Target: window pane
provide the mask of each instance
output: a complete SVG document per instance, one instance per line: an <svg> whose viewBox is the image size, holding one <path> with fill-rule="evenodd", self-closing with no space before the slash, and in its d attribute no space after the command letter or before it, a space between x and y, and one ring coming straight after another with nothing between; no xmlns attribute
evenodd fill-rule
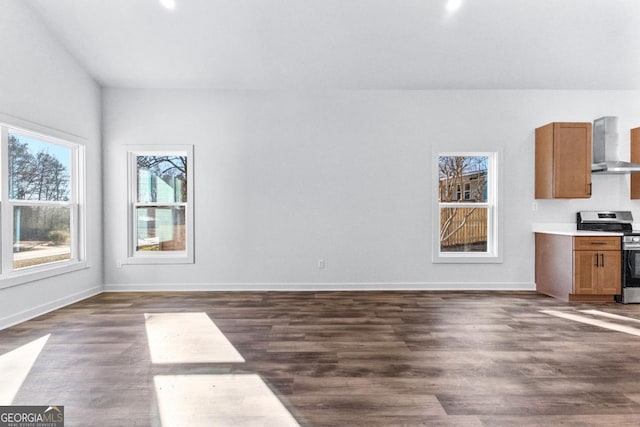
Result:
<svg viewBox="0 0 640 427"><path fill-rule="evenodd" d="M461 208L452 208L448 207L440 209L440 248L441 252L487 252L487 232L488 226L487 217L488 209L479 207Z"/></svg>
<svg viewBox="0 0 640 427"><path fill-rule="evenodd" d="M59 261L71 259L71 250L70 225L71 221L70 208L65 207L23 206L16 206L13 210L14 219L13 236L13 267L16 269Z"/></svg>
<svg viewBox="0 0 640 427"><path fill-rule="evenodd" d="M46 142L16 134L9 133L8 137L9 149L9 197L14 200L30 200L69 201L71 194L70 170L71 160L71 149L60 145Z"/></svg>
<svg viewBox="0 0 640 427"><path fill-rule="evenodd" d="M137 202L142 203L183 203L187 201L187 156L137 156Z"/></svg>
<svg viewBox="0 0 640 427"><path fill-rule="evenodd" d="M488 156L439 156L438 160L439 168L439 201L448 203L462 201L466 203L481 202L487 202L487 180L488 160ZM464 188L464 195L460 190Z"/></svg>
<svg viewBox="0 0 640 427"><path fill-rule="evenodd" d="M137 240L136 251L184 251L186 248L185 229L185 213L186 209L183 207L136 207L137 233Z"/></svg>

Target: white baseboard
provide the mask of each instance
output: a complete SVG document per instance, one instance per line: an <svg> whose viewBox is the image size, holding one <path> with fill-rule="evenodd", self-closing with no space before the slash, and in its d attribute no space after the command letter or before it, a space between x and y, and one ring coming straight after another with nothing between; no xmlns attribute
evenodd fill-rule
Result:
<svg viewBox="0 0 640 427"><path fill-rule="evenodd" d="M501 283L487 282L450 283L446 282L409 282L369 283L356 282L352 283L165 283L105 284L104 292L153 291L353 291L357 290L366 291L393 291L410 290L433 291L535 291L536 287L534 282L505 282Z"/></svg>
<svg viewBox="0 0 640 427"><path fill-rule="evenodd" d="M10 315L0 319L0 330L4 329L17 324L66 306L82 300L96 295L102 293L103 289L100 285L80 292L75 293L53 301L49 301L45 304L40 305L21 312Z"/></svg>

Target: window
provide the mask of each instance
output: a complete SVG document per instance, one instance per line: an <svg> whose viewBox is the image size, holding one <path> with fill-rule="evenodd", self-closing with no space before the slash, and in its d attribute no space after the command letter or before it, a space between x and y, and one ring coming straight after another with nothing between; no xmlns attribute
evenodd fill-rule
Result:
<svg viewBox="0 0 640 427"><path fill-rule="evenodd" d="M192 151L190 146L180 146L172 149L154 150L136 149L129 151L129 202L130 206L129 243L128 263L193 263L193 238Z"/></svg>
<svg viewBox="0 0 640 427"><path fill-rule="evenodd" d="M440 153L437 158L437 180L439 199L437 205L436 221L437 237L434 247L434 262L499 262L497 223L497 153Z"/></svg>
<svg viewBox="0 0 640 427"><path fill-rule="evenodd" d="M79 144L47 135L6 125L0 123L2 158L0 169L0 182L2 186L2 203L0 209L1 248L0 287L23 281L10 278L29 276L32 272L44 277L64 271L82 267L84 245L80 207L82 182L80 181L83 155L83 147Z"/></svg>

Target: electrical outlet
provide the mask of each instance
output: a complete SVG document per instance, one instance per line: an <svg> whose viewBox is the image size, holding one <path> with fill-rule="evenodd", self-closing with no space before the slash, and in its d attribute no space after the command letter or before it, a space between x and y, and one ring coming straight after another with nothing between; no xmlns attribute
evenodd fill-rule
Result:
<svg viewBox="0 0 640 427"><path fill-rule="evenodd" d="M325 267L325 263L324 259L318 259L317 265L318 267L318 269L324 269Z"/></svg>
<svg viewBox="0 0 640 427"><path fill-rule="evenodd" d="M532 211L537 211L538 209L538 203L534 201L531 206Z"/></svg>

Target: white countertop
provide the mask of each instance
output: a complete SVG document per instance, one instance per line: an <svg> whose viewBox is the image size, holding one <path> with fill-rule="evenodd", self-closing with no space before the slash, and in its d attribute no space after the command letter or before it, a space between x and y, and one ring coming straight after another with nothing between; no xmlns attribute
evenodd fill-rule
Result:
<svg viewBox="0 0 640 427"><path fill-rule="evenodd" d="M537 233L555 234L559 235L578 236L622 236L623 232L613 232L595 231L577 230L575 223L537 223L532 225L532 232Z"/></svg>

